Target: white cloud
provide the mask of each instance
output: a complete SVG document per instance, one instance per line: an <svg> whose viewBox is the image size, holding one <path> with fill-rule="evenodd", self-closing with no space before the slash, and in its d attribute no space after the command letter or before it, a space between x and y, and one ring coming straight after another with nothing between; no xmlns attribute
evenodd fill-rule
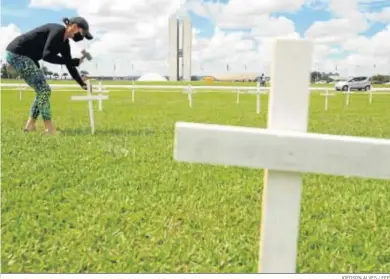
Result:
<svg viewBox="0 0 390 279"><path fill-rule="evenodd" d="M201 0L188 0L185 4L186 9L191 11L198 16L204 17L213 20L214 22L217 17L222 11L226 5L226 4L218 2L204 2Z"/></svg>
<svg viewBox="0 0 390 279"><path fill-rule="evenodd" d="M319 21L315 22L306 30L305 35L306 38L314 40L319 43L335 44L339 44L350 38L356 37L360 33L366 31L370 25L363 13L360 12L359 0L328 0L328 9L335 17L326 21Z"/></svg>
<svg viewBox="0 0 390 279"><path fill-rule="evenodd" d="M381 22L388 23L390 23L390 7L385 7L385 8L378 12L372 13L368 13L366 16L369 20ZM390 3L389 4L390 6Z"/></svg>
<svg viewBox="0 0 390 279"><path fill-rule="evenodd" d="M309 39L314 40L319 43L327 43L329 44L340 43L352 37L354 37L358 34L365 31L369 27L368 23L360 18L346 19L348 18L339 18L335 19L332 19L328 21L318 21L312 24L305 33L305 38Z"/></svg>
<svg viewBox="0 0 390 279"><path fill-rule="evenodd" d="M359 5L357 0L342 0L344 1L336 0L329 0L329 9L336 17L343 18L353 18L358 17L360 16Z"/></svg>
<svg viewBox="0 0 390 279"><path fill-rule="evenodd" d="M385 7L389 5L389 0L348 0L344 1L322 0L305 0L305 6L315 9L328 10L326 11L334 12L334 8L342 6L345 7L345 11L348 13L349 11L346 9L349 7L353 8L353 10L357 10L361 12L366 12L373 9L380 9L381 7Z"/></svg>
<svg viewBox="0 0 390 279"><path fill-rule="evenodd" d="M1 60L5 59L5 51L8 44L15 38L19 35L21 34L21 30L14 24L12 23L6 26L1 26L0 29L0 49L1 53L0 54L0 58Z"/></svg>
<svg viewBox="0 0 390 279"><path fill-rule="evenodd" d="M289 36L293 34L297 34L295 28L294 22L284 17L271 17L267 15L259 16L256 22L256 26L252 27L251 36L260 40L263 38L270 38L284 36Z"/></svg>
<svg viewBox="0 0 390 279"><path fill-rule="evenodd" d="M189 0L187 6L189 10L200 16L209 18L220 28L229 28L233 29L242 28L251 28L257 26L262 25L264 18L268 18L270 13L275 12L294 12L301 8L304 4L306 0L264 0L260 1L256 0L246 0L244 5L242 0L230 0L226 5L219 2L204 2L197 0Z"/></svg>
<svg viewBox="0 0 390 279"><path fill-rule="evenodd" d="M370 57L378 56L384 59L387 57L390 58L390 24L385 29L377 33L370 38L363 36L358 36L345 41L341 46L346 50Z"/></svg>
<svg viewBox="0 0 390 279"><path fill-rule="evenodd" d="M340 44L340 49L349 53L343 60L333 60L333 65L338 64L340 69L343 71L344 75L349 75L364 74L368 75L373 73L373 72L385 74L389 74L388 66L390 62L390 24L386 28L371 37L359 36L349 38ZM377 68L373 68L375 64ZM331 59L327 60L331 62Z"/></svg>
<svg viewBox="0 0 390 279"><path fill-rule="evenodd" d="M232 0L227 4L221 2L196 0L151 0L146 2L130 0L126 1L120 0L31 0L31 7L58 9L69 8L88 19L96 39L91 42L72 43L72 54L77 56L84 47L90 50L94 58L93 62L86 62L81 68L95 74L113 75L115 63L118 75L142 74L147 71L157 72L167 75L168 18L173 14L186 14L186 9L215 23L214 35L207 39L200 36L201 30L193 29L193 53L192 74L202 74L201 67L205 74L217 74L225 72L228 63L232 72L243 72L246 64L248 72L269 73L269 67L272 42L274 38L300 38L294 22L283 16L271 16L271 12L282 12L293 13L304 6L327 9L336 16L332 20L315 22L303 36L316 42L314 54L313 68L328 71L334 71L336 63L346 74L355 74L357 64L360 70L372 73L372 64L377 64L377 69L386 73L390 47L389 30L385 29L371 38L358 35L369 27L370 21L386 20L387 10L385 9L380 13L364 13L362 7L366 0L268 0L260 1L250 0L243 5L241 0ZM59 67L47 64L52 69L59 72ZM345 59L341 58L345 51L348 55Z"/></svg>
<svg viewBox="0 0 390 279"><path fill-rule="evenodd" d="M332 55L338 55L332 51L328 51L329 58L324 61L323 67L328 67L330 71L337 64L342 71L344 75L367 74L372 74L374 71L373 65L376 64L376 72L386 73L388 70L385 65L389 63L390 49L388 45L390 43L388 27L376 34L371 38L361 35L370 28L370 21L385 21L388 15L388 8L383 9L380 13L367 13L366 10L373 5L380 4L384 4L386 0L324 0L328 5L328 10L336 17L327 21L318 21L313 23L307 30L304 35L306 38L311 39L320 44L325 44L331 47L336 45L340 52L346 52L347 56L343 59L336 58L332 59Z"/></svg>

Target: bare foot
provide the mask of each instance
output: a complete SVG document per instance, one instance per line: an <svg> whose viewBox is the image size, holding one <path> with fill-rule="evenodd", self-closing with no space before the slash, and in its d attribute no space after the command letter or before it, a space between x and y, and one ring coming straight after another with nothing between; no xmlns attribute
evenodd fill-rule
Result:
<svg viewBox="0 0 390 279"><path fill-rule="evenodd" d="M51 134L56 134L56 129L50 120L45 120L44 123L45 128L45 132Z"/></svg>
<svg viewBox="0 0 390 279"><path fill-rule="evenodd" d="M29 118L25 126L24 131L27 132L32 131L36 131L36 120L31 118Z"/></svg>
<svg viewBox="0 0 390 279"><path fill-rule="evenodd" d="M35 132L36 131L36 127L34 126L28 126L30 127L25 127L24 130L24 132Z"/></svg>

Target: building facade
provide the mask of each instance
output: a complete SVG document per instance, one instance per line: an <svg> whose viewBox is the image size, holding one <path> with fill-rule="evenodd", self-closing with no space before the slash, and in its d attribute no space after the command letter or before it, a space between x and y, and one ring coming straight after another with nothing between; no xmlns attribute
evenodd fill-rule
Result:
<svg viewBox="0 0 390 279"><path fill-rule="evenodd" d="M191 80L192 54L192 23L188 17L179 20L176 16L172 16L169 20L169 52L168 56L169 72L169 81L175 81L182 80L189 81Z"/></svg>

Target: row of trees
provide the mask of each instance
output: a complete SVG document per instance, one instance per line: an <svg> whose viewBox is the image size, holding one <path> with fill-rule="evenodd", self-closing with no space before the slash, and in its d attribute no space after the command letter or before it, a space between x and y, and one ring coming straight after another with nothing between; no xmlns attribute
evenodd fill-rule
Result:
<svg viewBox="0 0 390 279"><path fill-rule="evenodd" d="M339 77L339 74L337 73L333 73L331 72L327 73L315 71L313 72L311 72L311 82L314 83L318 81L323 81L328 82L328 83L333 81ZM389 82L390 82L390 75L375 75L371 76L371 82L377 84L383 84Z"/></svg>
<svg viewBox="0 0 390 279"><path fill-rule="evenodd" d="M69 75L68 73L64 73L60 74L55 72L50 71L46 66L43 66L42 68L42 72L43 70L45 76L49 79L67 79ZM9 72L5 64L2 64L1 67L1 78L6 79L13 79L17 78L17 74L13 72ZM88 71L82 70L80 72L81 75L89 75Z"/></svg>
<svg viewBox="0 0 390 279"><path fill-rule="evenodd" d="M373 83L378 84L382 84L390 82L390 75L374 75L376 76L372 76L371 81Z"/></svg>
<svg viewBox="0 0 390 279"><path fill-rule="evenodd" d="M318 81L324 81L330 83L328 82L334 81L334 78L340 76L338 75L340 74L331 72L327 73L315 71L311 72L311 82L314 83Z"/></svg>

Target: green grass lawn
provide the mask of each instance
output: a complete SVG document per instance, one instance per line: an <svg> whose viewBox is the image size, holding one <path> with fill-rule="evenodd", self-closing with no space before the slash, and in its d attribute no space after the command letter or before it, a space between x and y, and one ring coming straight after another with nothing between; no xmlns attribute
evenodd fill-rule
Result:
<svg viewBox="0 0 390 279"><path fill-rule="evenodd" d="M34 96L32 91L25 92L20 102L17 90L1 90L2 108L2 174L1 263L3 272L68 272L110 273L122 272L257 272L263 180L263 170L179 163L172 160L175 121L187 121L258 127L266 127L267 96L262 97L262 114L256 115L255 95L243 95L237 106L235 93L214 93L194 95L194 107L190 109L185 95L178 92L137 91L135 103L131 103L131 93L123 91L113 91L103 105L104 111L99 112L95 103L96 134L91 136L86 102L71 102L69 96L80 93L60 91L52 93L52 107L55 124L63 133L58 136L44 136L41 125L38 133L26 134L21 132ZM304 175L297 272L388 272L390 268L390 181L336 177L323 175ZM314 93L311 98L309 132L390 138L390 95L375 95L372 104L368 105L368 96L352 95L350 106L345 108L343 95L329 98L329 111L324 112L324 98Z"/></svg>

